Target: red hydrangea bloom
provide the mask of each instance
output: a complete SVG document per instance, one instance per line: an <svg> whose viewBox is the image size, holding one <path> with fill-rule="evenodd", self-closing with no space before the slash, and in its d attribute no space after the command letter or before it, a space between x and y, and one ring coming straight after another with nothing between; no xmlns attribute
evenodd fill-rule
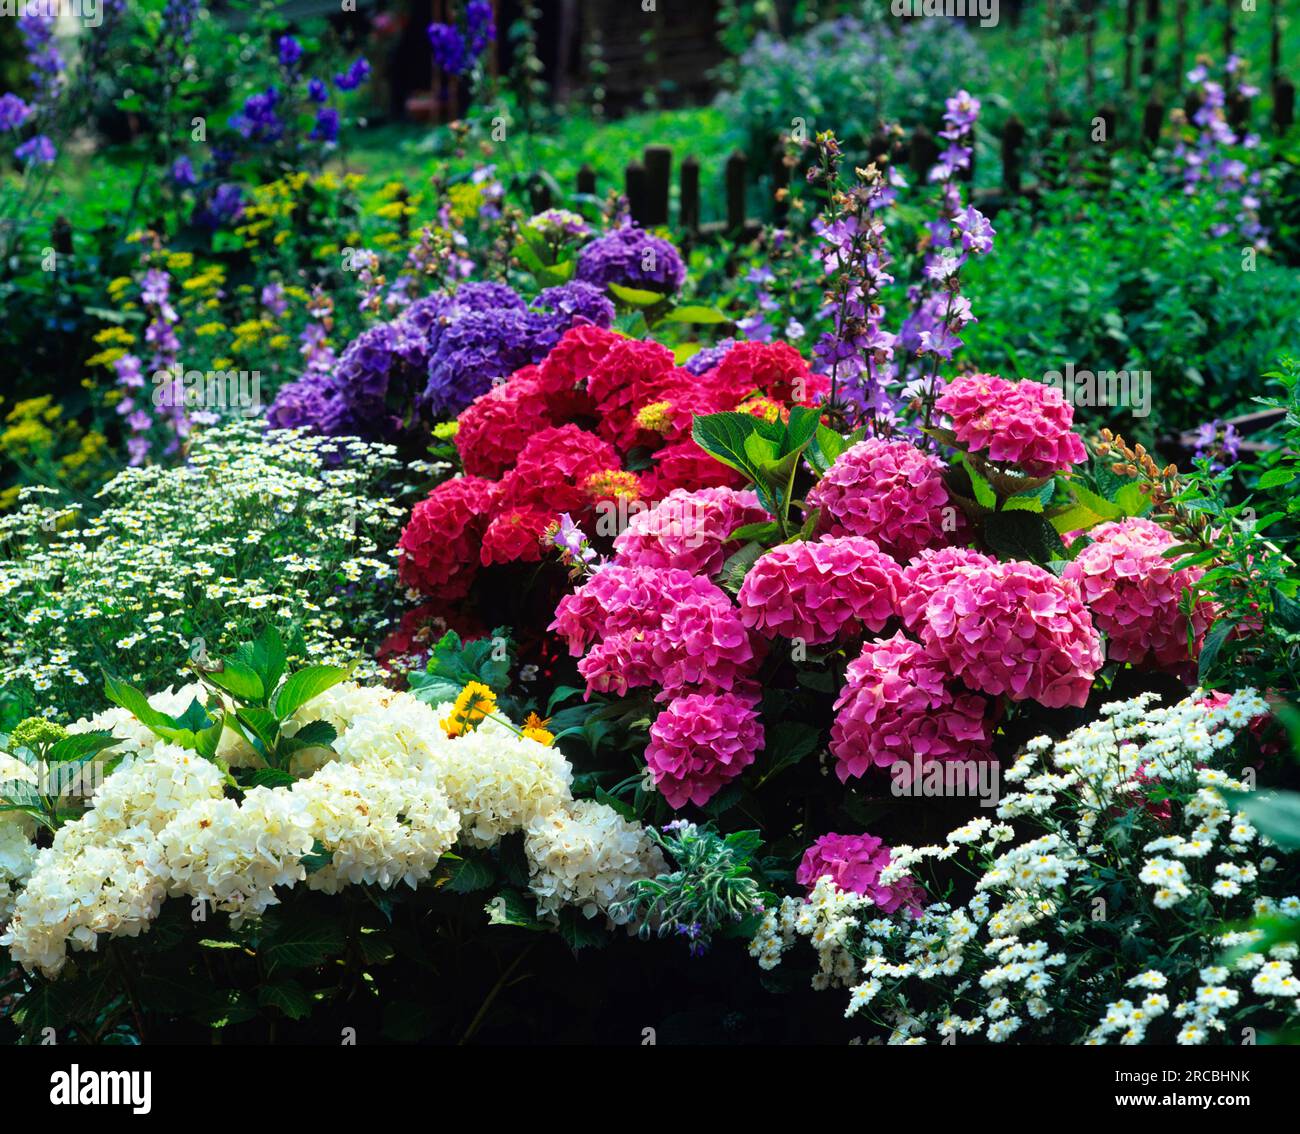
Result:
<svg viewBox="0 0 1300 1134"><path fill-rule="evenodd" d="M676 489L695 489L707 487L743 488L747 481L742 474L712 457L690 439L678 443L668 445L652 454L652 467L641 474L643 498L649 501L660 500Z"/></svg>
<svg viewBox="0 0 1300 1134"><path fill-rule="evenodd" d="M844 633L857 634L864 630L879 631L896 612L900 574L897 564L866 537L824 537L817 541L802 541L778 546L762 555L748 572L737 597L743 623L771 637L800 638L809 643L829 643Z"/></svg>
<svg viewBox="0 0 1300 1134"><path fill-rule="evenodd" d="M1160 666L1176 666L1189 661L1187 617L1178 610L1181 594L1201 578L1205 570L1195 567L1173 571L1173 561L1162 554L1178 542L1163 528L1148 519L1132 518L1100 524L1087 533L1092 540L1063 571L1064 577L1077 581L1098 627L1108 636L1110 659L1138 663L1152 656ZM1192 624L1197 650L1216 613L1211 605L1200 601L1193 610Z"/></svg>
<svg viewBox="0 0 1300 1134"><path fill-rule="evenodd" d="M921 623L930 596L966 568L993 567L998 561L970 548L955 546L924 550L918 554L902 569L898 611L908 629L915 631Z"/></svg>
<svg viewBox="0 0 1300 1134"><path fill-rule="evenodd" d="M542 557L541 536L554 517L554 513L542 508L525 506L505 509L493 518L485 531L481 551L481 561L484 566L515 562L538 562Z"/></svg>
<svg viewBox="0 0 1300 1134"><path fill-rule="evenodd" d="M950 418L957 438L971 453L987 450L989 459L1014 465L1031 477L1046 477L1087 459L1082 440L1072 431L1073 411L1058 389L1030 381L1011 382L996 375L978 374L956 376L935 403L935 409Z"/></svg>
<svg viewBox="0 0 1300 1134"><path fill-rule="evenodd" d="M672 351L660 344L649 340L621 339L589 373L587 388L595 403L599 418L597 429L601 436L616 445L622 451L627 451L649 436L636 422L636 413L644 406L659 399L664 390L673 384L674 359Z"/></svg>
<svg viewBox="0 0 1300 1134"><path fill-rule="evenodd" d="M862 775L871 767L887 768L897 761L910 761L914 754L924 763L937 759L990 759L991 730L986 714L987 702L982 696L955 689L950 673L919 644L898 633L891 640L867 642L861 654L847 668L847 680L834 706L836 715L831 734L830 750L837 760L836 772L842 782Z"/></svg>
<svg viewBox="0 0 1300 1134"><path fill-rule="evenodd" d="M717 589L709 580L682 570L612 564L599 571L574 591L561 599L549 628L563 636L572 656L580 656L592 642L626 630L659 629L667 608L694 595L712 595Z"/></svg>
<svg viewBox="0 0 1300 1134"><path fill-rule="evenodd" d="M752 700L732 694L693 693L673 699L652 723L645 758L659 791L675 810L690 802L701 806L753 762L764 741L764 733Z"/></svg>
<svg viewBox="0 0 1300 1134"><path fill-rule="evenodd" d="M592 413L593 405L585 389L588 377L614 346L627 340L622 335L590 324L582 324L568 329L539 365L539 387L557 419Z"/></svg>
<svg viewBox="0 0 1300 1134"><path fill-rule="evenodd" d="M739 491L729 488L705 488L693 492L676 489L653 507L632 516L626 528L616 539L614 545L618 561L634 565L682 569L698 575L711 576L720 569L726 557L740 545L728 540L732 532L745 525L770 518L752 491Z"/></svg>
<svg viewBox="0 0 1300 1134"><path fill-rule="evenodd" d="M777 402L810 405L829 389L829 380L823 375L814 374L806 361L795 348L785 343L742 342L732 346L713 371L706 373L703 380L725 397L733 407L756 389Z"/></svg>
<svg viewBox="0 0 1300 1134"><path fill-rule="evenodd" d="M513 465L520 451L537 430L554 424L546 400L539 387L538 367L530 365L518 371L509 379L476 399L459 416L455 443L466 472L472 475L494 478L499 477Z"/></svg>
<svg viewBox="0 0 1300 1134"><path fill-rule="evenodd" d="M821 877L829 876L840 889L869 897L883 913L891 914L902 908L919 917L925 900L925 893L921 886L908 876L888 885L879 884L880 872L890 863L890 848L873 835L843 835L831 833L823 836L807 849L796 872L796 881L811 891Z"/></svg>
<svg viewBox="0 0 1300 1134"><path fill-rule="evenodd" d="M1011 562L984 568L963 568L930 596L918 633L934 657L943 659L953 673L973 689L992 695L1007 694L1014 700L1035 700L1049 707L1084 706L1102 658L1100 642L1076 582L1027 563Z"/></svg>
<svg viewBox="0 0 1300 1134"><path fill-rule="evenodd" d="M425 500L416 505L399 541L401 552L400 579L408 586L441 599L462 598L467 594L478 568L480 543L497 501L498 485L476 476L462 476L445 482L435 488Z"/></svg>
<svg viewBox="0 0 1300 1134"><path fill-rule="evenodd" d="M535 432L520 453L514 467L502 481L502 503L507 506L529 505L545 509L552 517L564 512L581 510L589 501L580 484L594 473L622 467L618 455L608 442L572 423Z"/></svg>
<svg viewBox="0 0 1300 1134"><path fill-rule="evenodd" d="M908 559L924 548L944 545L965 519L952 502L942 479L942 463L933 455L924 453L908 442L867 438L845 450L807 496L808 504L822 508L822 527L834 535L858 535L873 539L883 551L900 560Z"/></svg>

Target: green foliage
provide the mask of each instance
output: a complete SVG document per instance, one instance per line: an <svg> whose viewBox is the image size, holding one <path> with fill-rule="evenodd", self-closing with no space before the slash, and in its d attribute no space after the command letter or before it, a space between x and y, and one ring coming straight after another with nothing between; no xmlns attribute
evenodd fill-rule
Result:
<svg viewBox="0 0 1300 1134"><path fill-rule="evenodd" d="M438 641L429 657L425 671L415 671L408 675L409 690L417 697L434 706L454 701L466 684L472 681L483 683L501 695L508 689L513 658L513 645L507 628L499 627L489 636L464 643L455 631L449 631Z"/></svg>
<svg viewBox="0 0 1300 1134"><path fill-rule="evenodd" d="M1239 238L1210 233L1220 219L1211 200L1187 196L1155 170L1123 175L1101 196L1075 187L1046 191L1036 211L1003 211L996 217L997 237L991 255L973 258L962 273L980 320L963 331L968 357L981 370L1039 380L1071 363L1080 370L1147 371L1150 375L1150 415L1128 418L1124 408L1077 406L1076 421L1110 426L1149 444L1165 434L1235 410L1276 356L1300 337L1300 295L1293 272L1261 255L1247 271Z"/></svg>

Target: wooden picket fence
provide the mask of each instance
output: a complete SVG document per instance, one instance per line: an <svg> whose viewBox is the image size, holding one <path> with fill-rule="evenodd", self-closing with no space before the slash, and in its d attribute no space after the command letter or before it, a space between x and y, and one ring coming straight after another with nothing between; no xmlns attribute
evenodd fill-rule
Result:
<svg viewBox="0 0 1300 1134"><path fill-rule="evenodd" d="M765 168L751 169L753 164L744 152L734 152L725 159L720 187L721 206L708 214L722 219L704 223L700 161L690 153L679 163L675 212L672 191L674 153L669 146L651 145L625 166L622 186L601 186L590 164L578 170L573 191L588 198L617 187L626 196L632 218L645 227L669 227L686 243L708 238L752 239L765 224L781 225L789 215L788 192L792 170L783 141L774 141ZM999 138L1001 185L975 194L982 207L994 213L1009 202L1037 192L1025 174L1033 170L1050 181L1054 175L1048 155L1029 153L1026 127L1017 116L1006 120ZM869 160L884 159L911 172L913 181L923 180L941 153L940 141L923 125L906 134L881 132L866 143ZM1115 152L1119 111L1104 105L1089 119L1079 123L1058 112L1049 122L1056 131L1077 130L1089 152ZM1158 142L1170 108L1153 94L1139 109L1136 134L1140 146L1149 150ZM1280 77L1274 88L1272 127L1280 137L1294 125L1295 87L1289 80ZM560 203L545 180L533 177L529 187L530 203L536 212ZM1227 106L1230 123L1239 130L1250 121L1251 100L1237 97ZM749 214L750 182L762 179L759 216ZM1096 148L1090 139L1096 122L1104 123L1104 145ZM968 183L974 178L974 155L970 166L959 175ZM1198 107L1191 98L1182 107L1190 117Z"/></svg>

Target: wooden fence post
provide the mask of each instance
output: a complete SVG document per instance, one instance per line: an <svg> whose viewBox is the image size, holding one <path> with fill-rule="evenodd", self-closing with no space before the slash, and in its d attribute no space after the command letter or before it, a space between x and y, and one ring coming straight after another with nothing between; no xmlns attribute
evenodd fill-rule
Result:
<svg viewBox="0 0 1300 1134"><path fill-rule="evenodd" d="M629 205L629 210L633 220L644 226L644 219L647 213L648 183L647 172L643 163L635 160L625 167L625 192Z"/></svg>
<svg viewBox="0 0 1300 1134"><path fill-rule="evenodd" d="M728 234L737 236L743 234L745 226L747 176L746 175L747 159L741 151L731 153L726 162L725 167L726 224Z"/></svg>
<svg viewBox="0 0 1300 1134"><path fill-rule="evenodd" d="M1124 74L1124 88L1126 92L1131 90L1133 85L1133 69L1137 24L1138 0L1126 0Z"/></svg>
<svg viewBox="0 0 1300 1134"><path fill-rule="evenodd" d="M1146 0L1145 9L1145 24L1142 47L1141 76L1149 78L1154 74L1160 21L1160 0Z"/></svg>
<svg viewBox="0 0 1300 1134"><path fill-rule="evenodd" d="M594 169L588 164L583 164L578 171L576 181L576 190L579 195L595 196L596 191L596 175Z"/></svg>
<svg viewBox="0 0 1300 1134"><path fill-rule="evenodd" d="M542 178L540 174L535 173L529 178L528 191L530 204L534 214L540 213L551 207L552 202L550 189Z"/></svg>
<svg viewBox="0 0 1300 1134"><path fill-rule="evenodd" d="M929 170L937 160L940 150L933 137L923 124L913 130L909 150L909 166L916 179L921 180L928 176Z"/></svg>
<svg viewBox="0 0 1300 1134"><path fill-rule="evenodd" d="M668 146L652 145L645 148L643 158L647 176L648 195L646 219L643 223L648 227L662 226L668 224L672 151Z"/></svg>
<svg viewBox="0 0 1300 1134"><path fill-rule="evenodd" d="M700 225L700 168L698 160L694 155L688 155L682 162L680 176L679 228L693 235L698 233Z"/></svg>
<svg viewBox="0 0 1300 1134"><path fill-rule="evenodd" d="M1162 102L1153 94L1148 100L1144 108L1142 123L1142 137L1148 145L1153 146L1157 144L1159 140L1164 117L1164 107Z"/></svg>
<svg viewBox="0 0 1300 1134"><path fill-rule="evenodd" d="M1280 77L1274 87L1273 114L1273 123L1275 131L1280 135L1287 133L1294 122L1295 96L1295 86L1286 77Z"/></svg>

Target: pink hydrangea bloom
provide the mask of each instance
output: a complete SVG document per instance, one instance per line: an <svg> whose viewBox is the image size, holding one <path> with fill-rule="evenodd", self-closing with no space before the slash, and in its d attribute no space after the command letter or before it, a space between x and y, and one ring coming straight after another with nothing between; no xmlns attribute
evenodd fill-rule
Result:
<svg viewBox="0 0 1300 1134"><path fill-rule="evenodd" d="M689 802L701 806L754 761L756 753L763 745L765 736L752 700L729 693L693 693L673 699L651 724L646 760L658 790L675 810Z"/></svg>
<svg viewBox="0 0 1300 1134"><path fill-rule="evenodd" d="M1194 567L1178 571L1163 553L1178 542L1156 523L1140 518L1131 518L1102 524L1087 532L1092 541L1064 568L1063 577L1077 581L1098 627L1109 637L1109 655L1113 660L1138 663L1152 656L1160 666L1174 666L1191 661L1188 646L1188 620L1178 609L1181 594L1201 578L1204 569ZM1197 650L1215 614L1212 605L1202 602L1193 609L1192 624Z"/></svg>
<svg viewBox="0 0 1300 1134"><path fill-rule="evenodd" d="M639 628L616 632L596 643L578 663L578 670L587 683L587 695L596 692L612 693L622 696L631 688L648 687L655 684L659 669L652 656L651 647L652 638L657 632Z"/></svg>
<svg viewBox="0 0 1300 1134"><path fill-rule="evenodd" d="M898 611L908 629L915 631L923 617L930 596L966 568L993 566L998 561L972 549L954 546L945 548L924 550L915 556L901 571Z"/></svg>
<svg viewBox="0 0 1300 1134"><path fill-rule="evenodd" d="M683 570L613 564L602 569L573 592L563 597L557 606L555 617L549 628L564 637L572 656L580 656L592 642L629 629L659 629L667 609L693 595L713 596L723 594L710 581Z"/></svg>
<svg viewBox="0 0 1300 1134"><path fill-rule="evenodd" d="M975 690L992 695L1008 694L1012 700L1035 700L1049 707L1084 706L1102 660L1100 639L1085 606L1077 583L1027 563L1012 562L961 570L930 596L918 631L932 655L945 661L953 674Z"/></svg>
<svg viewBox="0 0 1300 1134"><path fill-rule="evenodd" d="M691 687L706 691L747 689L749 676L758 660L747 630L730 599L721 589L714 587L712 593L694 593L673 604L662 617L660 632L650 635L651 656L657 669L657 681L664 689L657 699L673 696Z"/></svg>
<svg viewBox="0 0 1300 1134"><path fill-rule="evenodd" d="M837 761L836 772L842 782L863 775L871 766L886 768L899 760L910 761L914 753L923 763L937 759L990 759L991 736L986 700L979 695L956 690L945 667L927 654L924 647L899 633L889 640L866 643L860 656L849 664L846 683L836 702L830 749Z"/></svg>
<svg viewBox="0 0 1300 1134"><path fill-rule="evenodd" d="M823 509L822 526L833 535L857 535L873 539L885 553L903 561L922 549L951 543L950 536L966 525L962 514L952 503L942 478L942 463L933 455L924 453L908 442L867 438L846 449L807 496L808 503Z"/></svg>
<svg viewBox="0 0 1300 1134"><path fill-rule="evenodd" d="M1015 465L1030 477L1046 477L1087 459L1082 440L1073 431L1073 411L1058 389L1030 381L1011 382L995 375L978 374L956 376L935 403L935 409L950 418L958 441L973 453L987 450L989 459Z"/></svg>
<svg viewBox="0 0 1300 1134"><path fill-rule="evenodd" d="M903 907L914 916L919 916L925 901L925 891L912 878L905 877L889 885L879 884L880 873L890 862L890 848L880 839L869 834L845 835L831 833L823 836L807 849L797 870L796 881L811 891L821 877L829 876L840 889L869 897L883 913L891 914Z"/></svg>
<svg viewBox="0 0 1300 1134"><path fill-rule="evenodd" d="M720 569L726 558L739 545L728 541L731 533L744 525L770 519L753 492L718 487L691 491L676 489L652 508L632 516L627 527L615 540L616 561L633 565L683 569L699 575L712 575Z"/></svg>
<svg viewBox="0 0 1300 1134"><path fill-rule="evenodd" d="M844 633L880 630L896 612L899 568L872 540L862 537L823 537L817 541L800 541L775 547L759 558L747 574L737 598L743 623L771 637L800 638L810 643L829 643Z"/></svg>

